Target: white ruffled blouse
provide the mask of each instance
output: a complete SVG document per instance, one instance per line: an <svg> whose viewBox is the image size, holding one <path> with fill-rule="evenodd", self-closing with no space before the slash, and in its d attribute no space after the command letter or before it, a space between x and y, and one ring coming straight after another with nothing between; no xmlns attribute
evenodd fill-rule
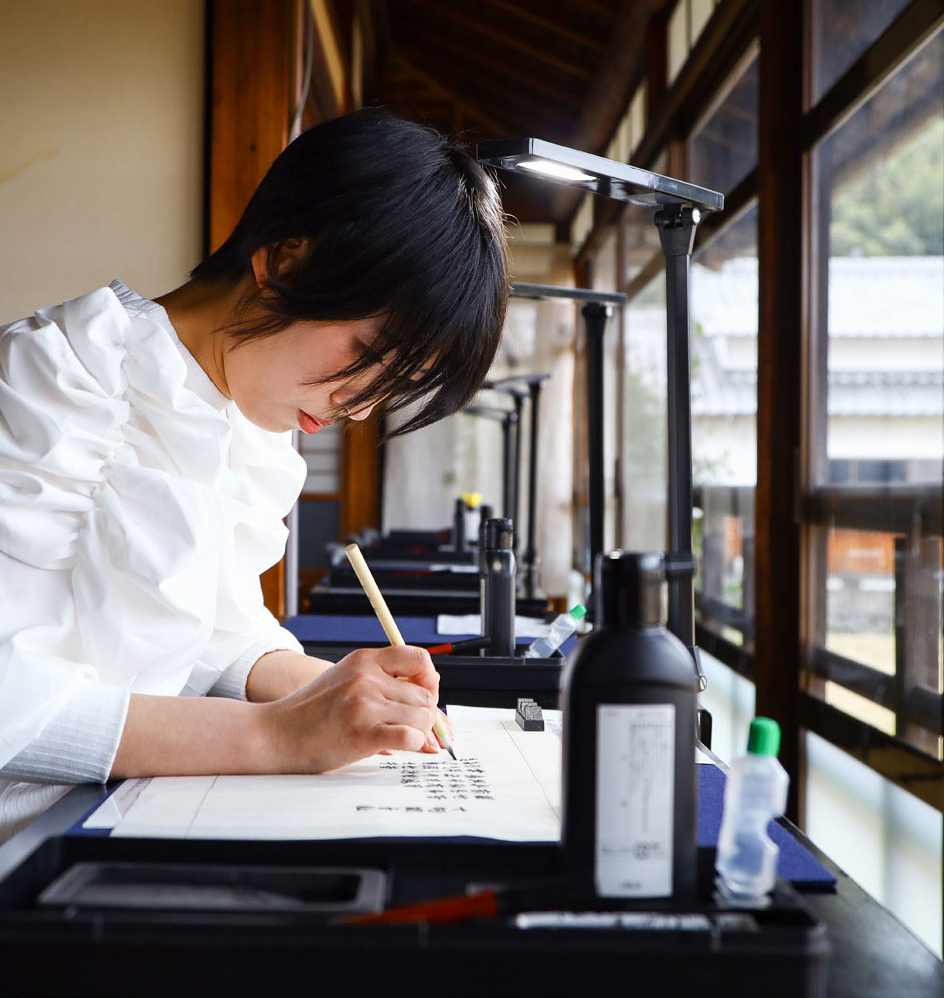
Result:
<svg viewBox="0 0 944 998"><path fill-rule="evenodd" d="M301 491L306 467L288 435L256 428L216 387L178 338L164 309L114 280L111 285L0 328L0 830L23 824L25 795L32 814L63 792L61 785L107 779L120 738L130 694L245 696L246 676L254 663L269 650L302 648L264 607L258 576L283 556L286 534L282 521ZM24 787L20 781L60 784L57 794L39 805L35 786Z"/></svg>

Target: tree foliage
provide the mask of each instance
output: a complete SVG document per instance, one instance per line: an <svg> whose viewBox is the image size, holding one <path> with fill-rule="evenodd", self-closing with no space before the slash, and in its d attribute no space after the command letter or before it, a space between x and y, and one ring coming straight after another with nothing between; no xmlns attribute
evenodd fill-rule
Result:
<svg viewBox="0 0 944 998"><path fill-rule="evenodd" d="M880 160L836 192L832 200L831 251L833 256L923 256L944 254L944 119L936 119L887 158Z"/></svg>

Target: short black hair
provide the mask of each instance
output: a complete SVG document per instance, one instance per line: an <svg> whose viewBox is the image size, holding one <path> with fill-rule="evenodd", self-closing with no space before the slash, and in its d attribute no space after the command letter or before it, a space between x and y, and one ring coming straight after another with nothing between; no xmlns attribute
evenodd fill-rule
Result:
<svg viewBox="0 0 944 998"><path fill-rule="evenodd" d="M384 109L370 106L303 131L275 160L252 197L228 240L190 272L193 279L237 283L252 271L253 252L267 246L268 289L257 289L240 303L235 324L228 329L237 343L279 332L298 319L339 321L382 316L384 321L371 350L324 381L356 376L388 357L379 374L347 405L352 409L385 396L387 413L423 398L419 411L389 436L399 435L432 423L466 406L483 382L498 347L509 290L508 263L500 199L495 181L462 147L430 128L395 116ZM274 270L275 255L288 240L307 238L308 250L291 271L280 276ZM238 322L242 309L254 300L270 314L259 322Z"/></svg>

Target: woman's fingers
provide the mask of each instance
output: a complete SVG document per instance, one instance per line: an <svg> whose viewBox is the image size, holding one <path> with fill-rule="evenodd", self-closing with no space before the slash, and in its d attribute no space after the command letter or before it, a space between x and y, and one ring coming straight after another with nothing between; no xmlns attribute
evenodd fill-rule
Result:
<svg viewBox="0 0 944 998"><path fill-rule="evenodd" d="M439 683L439 675L436 671L428 652L423 648L408 646L392 646L373 650L373 661L390 676L408 678L411 682L427 689L438 699Z"/></svg>
<svg viewBox="0 0 944 998"><path fill-rule="evenodd" d="M418 749L430 736L436 717L434 710L424 706L417 706L401 703L385 701L376 712L377 723L384 725L409 726L415 728L422 736ZM387 748L395 747L383 743L380 747Z"/></svg>
<svg viewBox="0 0 944 998"><path fill-rule="evenodd" d="M412 682L393 678L381 673L379 677L379 686L386 698L392 702L425 707L433 709L436 703L436 698L426 687L418 685Z"/></svg>
<svg viewBox="0 0 944 998"><path fill-rule="evenodd" d="M422 731L410 725L394 724L379 724L376 729L375 736L379 744L388 749L404 751L419 751L424 748L428 736Z"/></svg>

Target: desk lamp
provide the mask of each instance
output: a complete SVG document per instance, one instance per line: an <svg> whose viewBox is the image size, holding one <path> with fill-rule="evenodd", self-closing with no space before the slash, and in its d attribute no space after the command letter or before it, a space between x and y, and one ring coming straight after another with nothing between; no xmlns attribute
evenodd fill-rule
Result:
<svg viewBox="0 0 944 998"><path fill-rule="evenodd" d="M521 439L522 404L525 398L530 398L529 457L527 543L523 556L525 595L530 598L535 596L538 556L535 540L538 438L539 425L540 395L544 382L551 377L550 373L513 376L486 382L483 387L512 394L518 418L517 440ZM520 449L516 449L516 481L520 482ZM515 499L515 522L518 522L518 495L516 490ZM516 293L518 285L512 284L511 297L522 297Z"/></svg>
<svg viewBox="0 0 944 998"><path fill-rule="evenodd" d="M517 480L517 428L519 424L518 414L515 410L479 405L469 405L461 410L464 414L500 421L502 425L503 453L503 481L502 516L514 521L516 512L516 501L518 489Z"/></svg>
<svg viewBox="0 0 944 998"><path fill-rule="evenodd" d="M479 144L476 157L482 164L535 176L618 200L655 208L654 220L666 260L668 446L669 550L678 563L669 580L669 628L692 653L703 689L704 681L694 639L691 429L689 287L689 269L695 229L704 212L723 209L723 194L626 164L535 138L524 137ZM588 335L588 368L591 361ZM602 514L602 492L599 499Z"/></svg>
<svg viewBox="0 0 944 998"><path fill-rule="evenodd" d="M622 305L626 300L625 294L596 292L592 290L516 283L511 286L514 297L536 300L570 300L585 303L581 311L585 322L587 350L587 382L586 387L588 432L590 543L591 567L604 546L604 449L603 445L604 377L603 339L607 321L614 305Z"/></svg>

